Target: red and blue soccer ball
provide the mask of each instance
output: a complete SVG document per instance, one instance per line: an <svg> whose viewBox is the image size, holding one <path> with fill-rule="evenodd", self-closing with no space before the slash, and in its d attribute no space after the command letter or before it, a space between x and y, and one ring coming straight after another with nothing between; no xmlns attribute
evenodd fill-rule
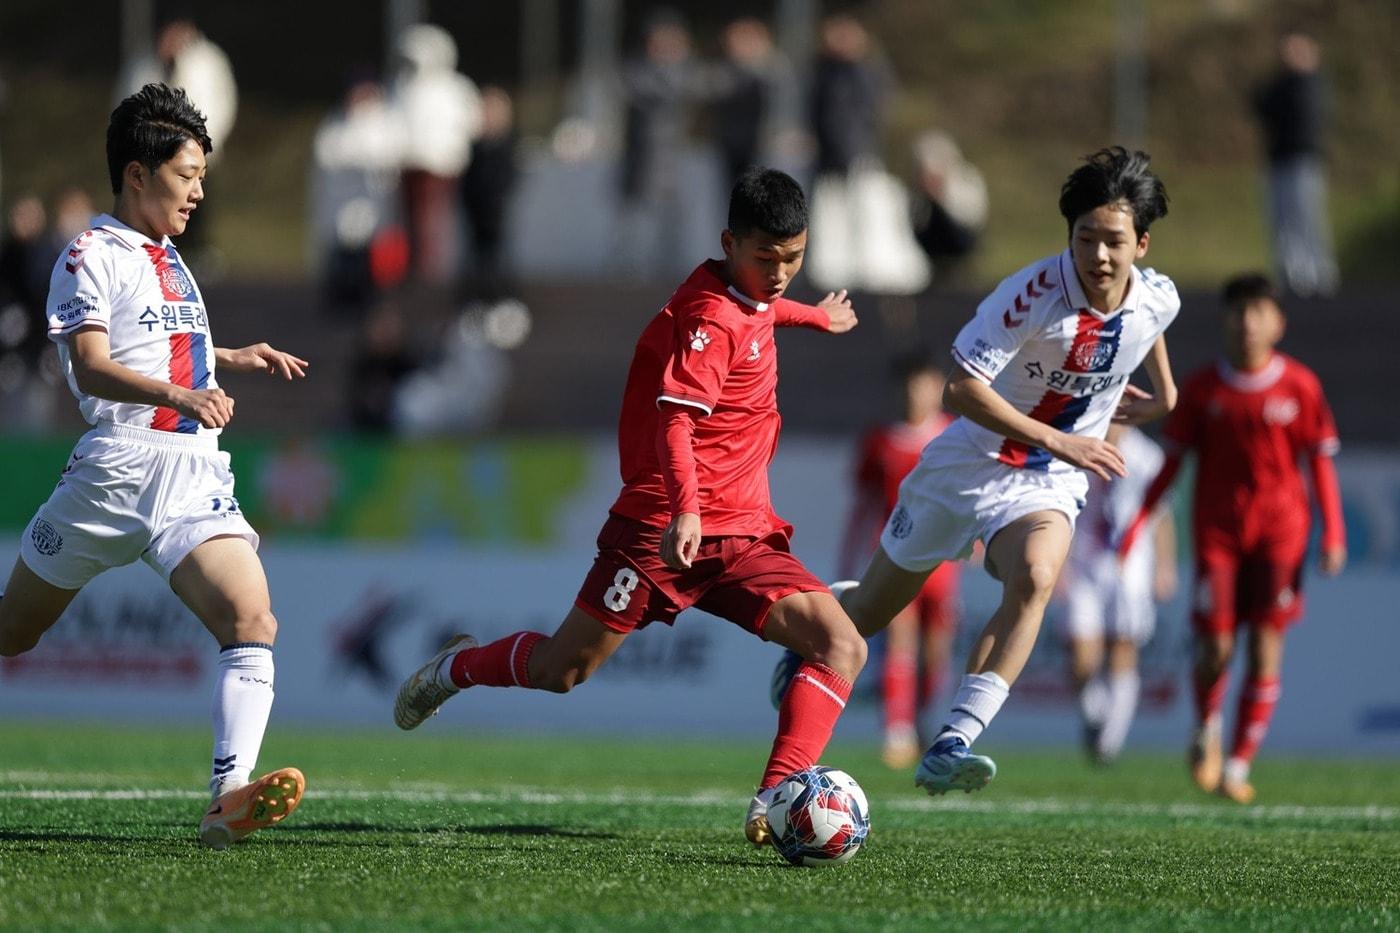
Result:
<svg viewBox="0 0 1400 933"><path fill-rule="evenodd" d="M864 792L852 777L839 769L818 766L791 774L777 787L768 810L768 818L778 852L792 864L811 867L834 865L847 861L859 850L868 835L870 824L868 803Z"/></svg>

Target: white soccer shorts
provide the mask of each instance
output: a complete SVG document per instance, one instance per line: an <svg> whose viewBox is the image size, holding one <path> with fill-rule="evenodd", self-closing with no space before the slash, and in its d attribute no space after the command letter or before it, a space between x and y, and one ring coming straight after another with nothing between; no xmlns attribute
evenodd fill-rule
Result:
<svg viewBox="0 0 1400 933"><path fill-rule="evenodd" d="M1088 559L1071 557L1064 570L1066 601L1060 628L1066 637L1075 640L1101 639L1130 640L1139 645L1145 644L1154 632L1156 611L1152 593L1152 566L1148 549L1136 548L1128 561L1120 563L1115 553L1102 553Z"/></svg>
<svg viewBox="0 0 1400 933"><path fill-rule="evenodd" d="M20 554L26 565L40 578L62 589L79 589L102 571L142 559L166 579L196 546L218 535L236 535L258 548L259 538L238 508L228 454L218 451L216 437L166 432L102 422L79 440L54 494L39 509L22 536Z"/></svg>
<svg viewBox="0 0 1400 933"><path fill-rule="evenodd" d="M887 521L881 537L881 547L896 565L911 572L923 572L944 561L968 558L977 539L987 544L1000 530L1020 518L1039 511L1060 511L1070 522L1071 530L1083 506L1088 484L1081 471L1044 472L1007 466L948 434L935 438L925 449L917 465L901 483L898 503Z"/></svg>

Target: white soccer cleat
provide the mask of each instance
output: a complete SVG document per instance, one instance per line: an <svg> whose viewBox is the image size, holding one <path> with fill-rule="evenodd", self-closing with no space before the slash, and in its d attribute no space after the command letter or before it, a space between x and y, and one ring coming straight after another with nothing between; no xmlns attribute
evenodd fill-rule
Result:
<svg viewBox="0 0 1400 933"><path fill-rule="evenodd" d="M449 657L462 650L476 646L476 640L469 635L459 634L454 636L425 664L403 682L397 694L394 709L394 719L399 728L410 731L437 714L443 703L458 691L443 686L438 682L437 673L442 663Z"/></svg>
<svg viewBox="0 0 1400 933"><path fill-rule="evenodd" d="M745 818L744 832L747 839L757 848L771 843L773 836L767 813L777 787L757 790L752 800Z"/></svg>
<svg viewBox="0 0 1400 933"><path fill-rule="evenodd" d="M916 786L923 788L931 795L941 795L951 790L962 790L969 793L986 786L995 776L997 771L995 763L990 757L972 754L961 737L951 736L935 742L924 755L916 772L915 781Z"/></svg>

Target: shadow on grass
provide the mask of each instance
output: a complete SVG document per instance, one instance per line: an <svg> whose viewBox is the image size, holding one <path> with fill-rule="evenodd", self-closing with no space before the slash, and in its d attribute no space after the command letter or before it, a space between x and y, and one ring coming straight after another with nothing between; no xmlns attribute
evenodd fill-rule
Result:
<svg viewBox="0 0 1400 933"><path fill-rule="evenodd" d="M396 825L380 823L332 822L327 821L313 822L304 821L277 827L275 832L374 833L448 834L531 836L608 840L620 838L616 833L571 829L545 824L463 825Z"/></svg>

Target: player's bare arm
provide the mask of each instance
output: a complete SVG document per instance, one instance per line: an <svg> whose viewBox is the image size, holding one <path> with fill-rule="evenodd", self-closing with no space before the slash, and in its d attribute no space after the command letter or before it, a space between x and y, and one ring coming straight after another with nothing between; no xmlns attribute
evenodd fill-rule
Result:
<svg viewBox="0 0 1400 933"><path fill-rule="evenodd" d="M264 342L237 349L215 347L215 357L217 366L230 372L239 373L265 372L271 375L281 375L287 380L306 377L305 368L309 366L308 361L272 347Z"/></svg>
<svg viewBox="0 0 1400 933"><path fill-rule="evenodd" d="M1059 459L1111 481L1113 475L1127 476L1126 467L1122 456L1115 446L1101 439L1064 433L1017 410L988 385L967 370L955 368L944 390L944 407L988 429L1016 441L1040 447Z"/></svg>
<svg viewBox="0 0 1400 933"><path fill-rule="evenodd" d="M1175 408L1178 394L1172 373L1164 336L1158 336L1143 363L1153 388L1152 394L1132 385L1127 385L1113 417L1114 421L1136 426L1161 418Z"/></svg>
<svg viewBox="0 0 1400 933"><path fill-rule="evenodd" d="M847 290L843 289L838 292L830 292L818 302L817 306L826 313L828 321L826 329L829 333L840 334L848 332L856 327L858 323L858 319L848 295Z"/></svg>
<svg viewBox="0 0 1400 933"><path fill-rule="evenodd" d="M80 390L87 394L113 401L169 407L209 428L225 427L233 417L234 399L219 389L195 390L148 378L112 360L108 332L100 326L82 327L70 337L70 354L75 379Z"/></svg>

